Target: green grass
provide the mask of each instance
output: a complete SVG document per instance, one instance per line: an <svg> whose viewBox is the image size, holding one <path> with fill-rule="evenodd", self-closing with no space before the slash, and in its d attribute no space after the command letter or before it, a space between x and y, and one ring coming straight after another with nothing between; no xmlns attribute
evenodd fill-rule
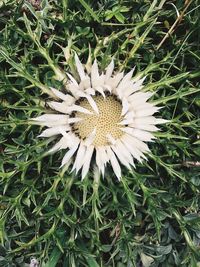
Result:
<svg viewBox="0 0 200 267"><path fill-rule="evenodd" d="M26 267L32 256L38 259L43 267L107 267L196 267L200 261L200 218L199 214L200 192L199 158L200 154L200 131L199 127L200 89L200 6L199 1L170 1L126 0L122 1L106 0L70 0L55 1L51 0L31 1L1 0L0 6L0 172L0 266L5 267L17 266ZM75 51L85 64L90 53L89 62L96 57L103 70L114 56L116 69L128 71L136 65L136 75L147 75L144 90L155 92L153 101L163 107L160 113L161 117L172 121L169 124L162 126L155 143L150 144L151 153L143 164L136 163L136 169L129 171L123 168L123 180L119 183L109 168L106 172L105 179L93 180L93 170L84 181L72 173L61 171L59 167L64 151L50 156L45 154L50 147L49 141L37 138L41 131L40 127L30 124L29 120L46 110L45 102L50 99L49 85L62 90L66 79L65 70L75 74L73 56ZM191 2L184 14L182 20L178 22L172 33L159 48L159 44L177 19L177 9L181 14L188 2Z"/></svg>

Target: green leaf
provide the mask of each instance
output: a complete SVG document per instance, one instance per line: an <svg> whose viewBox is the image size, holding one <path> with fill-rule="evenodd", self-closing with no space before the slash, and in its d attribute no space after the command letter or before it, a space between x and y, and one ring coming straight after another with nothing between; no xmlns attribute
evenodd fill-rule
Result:
<svg viewBox="0 0 200 267"><path fill-rule="evenodd" d="M89 5L87 3L85 0L79 0L79 1L82 5L91 15L97 22L101 22L99 20L99 18Z"/></svg>
<svg viewBox="0 0 200 267"><path fill-rule="evenodd" d="M119 22L124 23L125 19L125 18L121 13L117 13L116 15L115 13L115 17Z"/></svg>
<svg viewBox="0 0 200 267"><path fill-rule="evenodd" d="M93 257L91 257L87 256L86 259L88 266L89 267L100 267L99 263L98 265L97 263Z"/></svg>
<svg viewBox="0 0 200 267"><path fill-rule="evenodd" d="M172 245L170 244L171 245L163 246L158 246L156 249L157 253L160 255L166 255L170 253L172 249Z"/></svg>

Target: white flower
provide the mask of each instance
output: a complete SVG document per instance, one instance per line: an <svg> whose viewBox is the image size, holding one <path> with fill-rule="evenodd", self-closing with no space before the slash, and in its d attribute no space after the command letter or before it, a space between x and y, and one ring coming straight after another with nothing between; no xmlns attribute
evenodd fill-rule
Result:
<svg viewBox="0 0 200 267"><path fill-rule="evenodd" d="M76 66L80 79L79 83L68 73L69 81L67 87L68 93L63 93L54 88L50 88L58 100L49 102L50 109L55 110L55 114L45 114L34 119L37 124L49 127L41 133L39 137L44 137L61 136L59 140L49 152L55 152L62 149L68 149L63 159L61 166L68 164L74 158L72 170L78 171L82 168L82 178L84 178L89 171L92 161L96 163L98 170L104 175L106 164L110 163L117 178L121 179L121 170L120 163L124 165L128 168L134 167L134 160L137 159L140 163L145 157L145 153L149 151L147 144L145 142L151 141L156 137L151 133L158 130L156 124L164 123L166 121L153 116L160 108L146 101L153 95L149 92L141 92L143 81L145 79L132 79L133 70L126 74L120 73L113 74L114 66L113 59L104 72L99 73L97 61L95 60L90 70L86 72L77 55L75 55Z"/></svg>

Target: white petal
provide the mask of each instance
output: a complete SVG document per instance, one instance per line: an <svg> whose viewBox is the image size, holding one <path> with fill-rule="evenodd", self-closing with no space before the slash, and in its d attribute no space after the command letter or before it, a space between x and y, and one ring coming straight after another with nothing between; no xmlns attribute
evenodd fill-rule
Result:
<svg viewBox="0 0 200 267"><path fill-rule="evenodd" d="M94 89L90 87L91 88L88 88L85 90L86 94L93 95L95 95L95 90Z"/></svg>
<svg viewBox="0 0 200 267"><path fill-rule="evenodd" d="M126 81L131 81L131 79L133 75L133 73L135 69L135 67L125 75L119 85L119 86L124 83L128 82Z"/></svg>
<svg viewBox="0 0 200 267"><path fill-rule="evenodd" d="M80 140L79 139L75 134L71 132L67 132L63 131L63 130L60 126L59 130L60 128L60 133L62 134L65 141L65 145L66 149L67 147L71 148L77 144L79 144Z"/></svg>
<svg viewBox="0 0 200 267"><path fill-rule="evenodd" d="M122 110L121 114L122 116L126 114L128 112L129 108L129 104L126 98L123 98L122 101Z"/></svg>
<svg viewBox="0 0 200 267"><path fill-rule="evenodd" d="M119 181L121 178L121 168L116 157L114 153L111 149L110 147L107 147L106 151L107 153L111 164L114 172L118 179Z"/></svg>
<svg viewBox="0 0 200 267"><path fill-rule="evenodd" d="M138 129L133 129L133 135L138 139L142 141L144 141L148 142L154 140L152 139L156 139L156 137L152 134L146 131Z"/></svg>
<svg viewBox="0 0 200 267"><path fill-rule="evenodd" d="M70 149L68 151L63 158L61 166L62 168L65 164L69 163L68 162L74 154L78 147L78 142L77 144L73 144L75 145Z"/></svg>
<svg viewBox="0 0 200 267"><path fill-rule="evenodd" d="M111 147L113 151L114 151L118 158L121 162L121 163L127 167L129 169L130 169L130 165L126 158L124 156L118 148L116 144L116 146L114 145Z"/></svg>
<svg viewBox="0 0 200 267"><path fill-rule="evenodd" d="M130 135L126 134L123 136L126 137L126 140L129 140L130 144L131 144L135 145L133 146L137 148L142 152L145 152L150 151L148 147L145 143Z"/></svg>
<svg viewBox="0 0 200 267"><path fill-rule="evenodd" d="M88 76L82 80L81 81L79 85L79 89L80 88L86 89L91 87L90 79Z"/></svg>
<svg viewBox="0 0 200 267"><path fill-rule="evenodd" d="M155 124L159 124L170 123L170 120L167 120L158 118L157 117L156 122Z"/></svg>
<svg viewBox="0 0 200 267"><path fill-rule="evenodd" d="M95 59L91 69L91 78L93 89L96 85L96 81L99 77L98 65L96 59Z"/></svg>
<svg viewBox="0 0 200 267"><path fill-rule="evenodd" d="M154 131L159 131L159 128L155 127L157 126L147 124L137 123L138 124L134 123L131 123L130 126L135 128L138 129L144 130L147 131L156 132Z"/></svg>
<svg viewBox="0 0 200 267"><path fill-rule="evenodd" d="M134 123L134 118L130 118L126 119L126 118L119 123L117 124L122 125L128 125Z"/></svg>
<svg viewBox="0 0 200 267"><path fill-rule="evenodd" d="M66 119L69 117L67 115L53 114L45 114L43 115L42 115L38 117L32 119L32 120L42 122L54 121Z"/></svg>
<svg viewBox="0 0 200 267"><path fill-rule="evenodd" d="M99 168L95 165L94 164L93 173L94 173L93 178L96 186L97 185L98 186L100 182L100 174L101 176Z"/></svg>
<svg viewBox="0 0 200 267"><path fill-rule="evenodd" d="M94 146L90 145L92 146L87 147L87 149L85 155L84 163L82 169L82 180L84 179L89 170L90 164L94 149Z"/></svg>
<svg viewBox="0 0 200 267"><path fill-rule="evenodd" d="M153 116L149 116L145 117L135 118L134 123L139 124L156 124L156 120L158 120Z"/></svg>
<svg viewBox="0 0 200 267"><path fill-rule="evenodd" d="M96 148L96 163L98 167L102 174L103 177L104 175L106 160L103 160L102 154L100 150L98 149L100 148Z"/></svg>
<svg viewBox="0 0 200 267"><path fill-rule="evenodd" d="M132 109L131 111L127 112L124 117L124 118L128 120L129 119L134 119L135 117L135 113Z"/></svg>
<svg viewBox="0 0 200 267"><path fill-rule="evenodd" d="M80 142L80 139L72 132L68 132L70 133L66 133L71 137L69 138L68 136L69 148L71 148L77 145L78 146Z"/></svg>
<svg viewBox="0 0 200 267"><path fill-rule="evenodd" d="M133 128L128 127L124 127L119 129L122 130L122 131L131 135L132 135Z"/></svg>
<svg viewBox="0 0 200 267"><path fill-rule="evenodd" d="M106 152L106 148L104 147L97 147L96 150L96 162L99 168L102 173L103 177L104 176L105 166L106 164L109 160L108 156Z"/></svg>
<svg viewBox="0 0 200 267"><path fill-rule="evenodd" d="M86 70L89 75L91 73L92 61L91 52L91 48L89 44L89 52L86 64L85 65Z"/></svg>
<svg viewBox="0 0 200 267"><path fill-rule="evenodd" d="M114 61L112 58L112 60L108 66L107 65L105 77L105 81L109 80L109 79L111 76L114 69Z"/></svg>
<svg viewBox="0 0 200 267"><path fill-rule="evenodd" d="M108 80L107 80L106 84L112 87L113 89L116 88L123 77L124 73L122 71L121 73L116 73L118 74L114 75L113 79L112 77Z"/></svg>
<svg viewBox="0 0 200 267"><path fill-rule="evenodd" d="M79 92L81 92L80 88L77 86L71 83L69 83L68 85L67 83L67 88L71 93L74 97L75 98L77 99L77 96L79 96Z"/></svg>
<svg viewBox="0 0 200 267"><path fill-rule="evenodd" d="M104 90L108 90L111 94L112 91L112 87L109 85L104 85Z"/></svg>
<svg viewBox="0 0 200 267"><path fill-rule="evenodd" d="M77 70L81 80L84 80L86 76L84 70L84 68L79 59L76 53L75 54L75 61Z"/></svg>
<svg viewBox="0 0 200 267"><path fill-rule="evenodd" d="M84 91L78 90L77 89L76 94L77 98L84 97L86 97L86 95Z"/></svg>
<svg viewBox="0 0 200 267"><path fill-rule="evenodd" d="M72 171L75 169L76 169L76 173L78 173L78 172L82 166L84 162L84 159L86 150L86 146L81 142L77 153L75 161L73 166Z"/></svg>
<svg viewBox="0 0 200 267"><path fill-rule="evenodd" d="M79 86L78 83L71 74L67 73L67 75L69 78L72 84L77 87Z"/></svg>
<svg viewBox="0 0 200 267"><path fill-rule="evenodd" d="M136 92L140 90L144 87L143 83L146 78L147 77L143 77L143 78L137 81L134 81L134 83L131 89L132 89L132 92Z"/></svg>
<svg viewBox="0 0 200 267"><path fill-rule="evenodd" d="M72 95L66 94L65 94L61 92L54 88L50 87L50 88L55 95L55 96L68 103L69 104L73 103L75 101L74 97L70 96Z"/></svg>
<svg viewBox="0 0 200 267"><path fill-rule="evenodd" d="M60 142L58 142L47 152L52 153L53 153L59 150L68 148L68 143L65 137L63 137L58 141Z"/></svg>
<svg viewBox="0 0 200 267"><path fill-rule="evenodd" d="M135 67L129 71L124 77L122 81L124 81L131 80L131 79L133 75L133 73L135 69Z"/></svg>
<svg viewBox="0 0 200 267"><path fill-rule="evenodd" d="M116 141L111 134L107 134L106 136L109 142L113 145L117 142Z"/></svg>
<svg viewBox="0 0 200 267"><path fill-rule="evenodd" d="M68 120L68 124L79 122L83 120L82 118L69 118Z"/></svg>
<svg viewBox="0 0 200 267"><path fill-rule="evenodd" d="M144 81L146 77L143 77L145 78L139 80L136 82L132 80L132 85L130 85L130 87L125 89L124 95L127 97L133 93L142 89L143 87L143 81Z"/></svg>
<svg viewBox="0 0 200 267"><path fill-rule="evenodd" d="M66 101L63 102L68 106L69 106L75 103L76 99L73 97L69 95L67 95L67 97Z"/></svg>
<svg viewBox="0 0 200 267"><path fill-rule="evenodd" d="M68 123L67 124L67 119L65 119L58 121L46 122L42 122L39 124L45 126L49 127L53 127L67 125Z"/></svg>
<svg viewBox="0 0 200 267"><path fill-rule="evenodd" d="M100 87L98 86L103 87L104 85L105 80L105 76L103 73L102 75L96 78L93 82L93 88Z"/></svg>
<svg viewBox="0 0 200 267"><path fill-rule="evenodd" d="M130 144L133 144L136 149L137 149L139 154L140 154L140 156L146 159L146 158L144 154L145 153L150 152L149 148L148 148L147 144L142 141L141 141L136 138L132 136L128 136L131 138L129 138Z"/></svg>
<svg viewBox="0 0 200 267"><path fill-rule="evenodd" d="M61 133L60 130L61 129L64 131L69 131L70 129L70 127L68 126L59 126L55 127L49 128L43 131L38 137L49 137L60 134Z"/></svg>
<svg viewBox="0 0 200 267"><path fill-rule="evenodd" d="M50 114L45 114L43 115L33 119L31 119L38 122L36 124L45 126L50 127L52 127L62 125L66 125L68 120L68 116L66 115Z"/></svg>
<svg viewBox="0 0 200 267"><path fill-rule="evenodd" d="M99 78L98 85L99 86L104 86L105 80L105 75L102 73Z"/></svg>
<svg viewBox="0 0 200 267"><path fill-rule="evenodd" d="M102 94L102 95L105 99L105 94L103 88L101 86L97 86L96 88L95 86L95 90Z"/></svg>
<svg viewBox="0 0 200 267"><path fill-rule="evenodd" d="M99 111L95 101L94 100L90 95L86 95L85 97L86 97L89 103L93 109L98 115L99 113Z"/></svg>
<svg viewBox="0 0 200 267"><path fill-rule="evenodd" d="M155 136L148 132L143 130L127 127L123 127L125 128L121 128L121 130L133 136L142 141L152 141L152 139L155 139Z"/></svg>
<svg viewBox="0 0 200 267"><path fill-rule="evenodd" d="M92 112L87 109L77 105L72 105L74 106L68 107L67 111L68 109L68 113L75 111L76 111L87 114L94 114Z"/></svg>
<svg viewBox="0 0 200 267"><path fill-rule="evenodd" d="M43 122L39 123L44 126L51 127L59 126L68 125L67 121L69 121L67 119L64 119L59 121Z"/></svg>
<svg viewBox="0 0 200 267"><path fill-rule="evenodd" d="M148 109L155 108L156 107L157 108L154 104L149 102L146 102L142 101L141 103L137 105L136 103L136 105L132 105L132 106L135 111Z"/></svg>
<svg viewBox="0 0 200 267"><path fill-rule="evenodd" d="M140 162L142 162L141 157L144 156L142 152L133 144L135 143L130 142L130 141L127 137L127 135L124 135L121 139L122 142L130 153L132 154L132 156Z"/></svg>
<svg viewBox="0 0 200 267"><path fill-rule="evenodd" d="M127 149L120 139L118 139L117 142L116 147L124 157L132 166L135 166L133 160L131 153Z"/></svg>
<svg viewBox="0 0 200 267"><path fill-rule="evenodd" d="M48 104L50 107L51 108L62 113L68 113L68 109L67 111L68 108L66 104L64 103L66 102L58 103L60 102L51 101L49 102L48 103Z"/></svg>
<svg viewBox="0 0 200 267"><path fill-rule="evenodd" d="M94 140L96 135L96 128L95 128L86 139L85 141L85 145L88 146L90 146Z"/></svg>
<svg viewBox="0 0 200 267"><path fill-rule="evenodd" d="M133 82L131 81L123 81L125 82L121 82L117 88L116 90L120 98L125 97L126 93L126 90L130 90L128 89L132 86Z"/></svg>
<svg viewBox="0 0 200 267"><path fill-rule="evenodd" d="M136 110L135 113L137 117L143 117L150 116L157 112L161 107L155 107L147 108L143 108L143 106L140 106L140 109Z"/></svg>
<svg viewBox="0 0 200 267"><path fill-rule="evenodd" d="M106 164L109 160L108 156L106 152L106 147L100 146L102 147L98 147L99 152L100 150L101 157L103 164Z"/></svg>
<svg viewBox="0 0 200 267"><path fill-rule="evenodd" d="M60 134L64 135L62 136L66 138L66 140L70 146L70 144L69 140L71 139L71 135L65 131L62 127L58 127Z"/></svg>
<svg viewBox="0 0 200 267"><path fill-rule="evenodd" d="M138 92L136 93L135 93L132 95L128 97L128 101L132 104L133 108L139 105L141 105L145 103L154 93L146 92L148 93Z"/></svg>
<svg viewBox="0 0 200 267"><path fill-rule="evenodd" d="M98 147L95 148L96 152L96 163L100 170L102 164L101 163L100 151L99 151Z"/></svg>
<svg viewBox="0 0 200 267"><path fill-rule="evenodd" d="M142 76L138 74L132 79L134 82L135 83L138 81L142 79L145 80L146 78L146 76L145 76L142 78L141 79Z"/></svg>
<svg viewBox="0 0 200 267"><path fill-rule="evenodd" d="M132 81L131 80L133 73L135 68L134 68L129 72L127 73L119 84L116 90L117 90L118 93L120 97L125 96L125 93L127 89L129 93L129 88L132 87L134 82Z"/></svg>

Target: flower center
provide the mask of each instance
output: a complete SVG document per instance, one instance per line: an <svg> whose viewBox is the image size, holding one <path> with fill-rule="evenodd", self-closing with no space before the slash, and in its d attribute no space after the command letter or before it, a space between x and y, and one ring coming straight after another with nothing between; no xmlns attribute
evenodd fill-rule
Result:
<svg viewBox="0 0 200 267"><path fill-rule="evenodd" d="M87 99L81 100L79 105L82 107L87 109L94 114L87 114L79 112L75 112L75 117L83 119L80 122L74 123L73 128L74 132L83 140L87 138L93 131L96 128L96 134L92 144L95 146L100 146L109 145L110 143L107 136L110 134L114 139L119 139L123 135L123 131L120 129L123 126L118 124L122 121L121 111L122 113L122 105L116 97L112 95L106 97L100 96L93 96L93 100L94 100L99 110L99 114L96 114L90 105Z"/></svg>

